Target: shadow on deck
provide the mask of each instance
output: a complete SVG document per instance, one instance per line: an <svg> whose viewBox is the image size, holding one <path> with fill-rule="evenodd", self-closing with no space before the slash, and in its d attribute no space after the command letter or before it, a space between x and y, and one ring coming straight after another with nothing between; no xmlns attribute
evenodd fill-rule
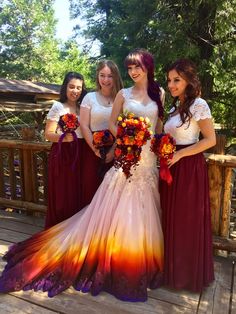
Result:
<svg viewBox="0 0 236 314"><path fill-rule="evenodd" d="M27 292L17 292L0 295L0 314L11 314L15 313L20 314L28 313L45 314L55 313L66 314L153 314L201 313L222 314L236 314L236 269L233 258L215 257L215 280L212 285L207 288L200 294L183 291L179 292L162 288L148 292L149 297L147 302L141 302L135 303L123 302L104 292L93 298L90 294L80 293L71 288L53 298L48 298L46 293L29 291ZM33 234L43 229L44 222L42 218L38 218L21 214L11 213L5 212L0 210L0 272L5 267L1 257L7 249L9 245L16 242L23 241Z"/></svg>

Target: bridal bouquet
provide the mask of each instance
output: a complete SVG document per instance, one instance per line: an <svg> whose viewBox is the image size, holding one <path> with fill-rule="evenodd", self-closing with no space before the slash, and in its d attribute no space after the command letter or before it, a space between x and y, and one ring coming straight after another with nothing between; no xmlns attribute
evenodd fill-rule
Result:
<svg viewBox="0 0 236 314"><path fill-rule="evenodd" d="M61 153L61 145L63 140L67 133L71 133L76 144L76 154L75 159L73 165L74 168L75 164L78 154L78 148L77 141L76 143L77 137L75 131L80 125L80 124L76 115L77 114L71 113L66 113L68 114L61 115L59 119L58 124L62 132L63 132L60 137L58 142L59 154Z"/></svg>
<svg viewBox="0 0 236 314"><path fill-rule="evenodd" d="M70 113L68 113L63 115L59 118L58 124L63 133L62 136L62 141L68 131L69 132L72 133L74 138L75 131L79 126L80 125L77 117L76 114Z"/></svg>
<svg viewBox="0 0 236 314"><path fill-rule="evenodd" d="M141 158L142 146L146 144L147 140L149 140L151 136L151 131L147 130L151 126L149 118L137 117L132 113L127 112L123 114L118 117L118 121L117 136L115 152L115 161L114 166L117 168L123 167L121 168L128 179L131 175L131 168L137 166Z"/></svg>
<svg viewBox="0 0 236 314"><path fill-rule="evenodd" d="M102 160L105 160L107 152L109 151L113 144L115 140L114 136L113 136L109 130L100 130L102 131L97 131L93 133L93 144L95 148L99 150Z"/></svg>
<svg viewBox="0 0 236 314"><path fill-rule="evenodd" d="M167 133L168 134L161 133L163 134L155 134L151 141L151 145L150 150L156 154L159 159L160 165L160 177L161 179L166 181L169 186L172 182L172 177L170 171L168 167L168 163L167 163L170 158L171 160L176 149L176 143L174 139L171 135Z"/></svg>

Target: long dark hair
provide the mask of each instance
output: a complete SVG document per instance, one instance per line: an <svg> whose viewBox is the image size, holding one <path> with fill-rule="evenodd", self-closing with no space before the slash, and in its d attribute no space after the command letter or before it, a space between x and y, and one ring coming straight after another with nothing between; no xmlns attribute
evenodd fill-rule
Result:
<svg viewBox="0 0 236 314"><path fill-rule="evenodd" d="M160 86L159 86L158 82L155 81L154 76L154 60L153 55L146 50L147 49L140 48L136 48L127 55L124 62L126 69L130 65L136 65L140 66L143 70L146 69L147 71L148 85L147 92L150 98L157 103L158 109L158 114L159 118L163 119L164 111L163 105L160 98L161 94Z"/></svg>
<svg viewBox="0 0 236 314"><path fill-rule="evenodd" d="M83 75L79 73L75 72L68 72L65 76L63 82L61 86L60 92L60 96L59 101L63 103L65 103L67 100L67 86L72 79L78 79L82 81L82 91L80 96L77 102L78 107L79 105L86 94L87 93L84 79Z"/></svg>
<svg viewBox="0 0 236 314"><path fill-rule="evenodd" d="M167 75L171 70L175 70L187 83L187 85L185 91L185 96L184 101L178 108L180 116L183 125L186 122L190 122L192 115L190 111L190 107L193 103L195 99L201 95L201 84L198 77L197 72L196 66L191 60L182 58L184 59L179 59L177 60L168 68ZM173 101L173 105L175 109L176 111L177 109L177 105L178 97L175 97Z"/></svg>

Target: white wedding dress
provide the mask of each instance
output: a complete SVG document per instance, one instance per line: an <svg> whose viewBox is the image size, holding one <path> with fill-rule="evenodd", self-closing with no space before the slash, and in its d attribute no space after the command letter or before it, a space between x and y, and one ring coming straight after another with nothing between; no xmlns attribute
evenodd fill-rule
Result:
<svg viewBox="0 0 236 314"><path fill-rule="evenodd" d="M150 140L143 148L139 165L131 171L132 175L128 180L121 169L111 168L108 172L90 204L84 209L65 221L49 229L44 231L21 243L14 245L5 256L8 264L0 279L0 291L4 292L25 289L41 289L48 292L48 296L53 296L64 290L71 285L76 289L85 292L90 291L94 296L103 290L111 293L121 300L134 301L145 301L147 297L147 288L156 288L161 284L163 268L163 238L160 218L161 214L158 186L158 172L156 164L156 157L150 150ZM137 116L149 117L153 132L158 118L158 108L155 102L151 101L147 104L143 104L132 98L132 88L122 90L125 100L123 109L132 112Z"/></svg>

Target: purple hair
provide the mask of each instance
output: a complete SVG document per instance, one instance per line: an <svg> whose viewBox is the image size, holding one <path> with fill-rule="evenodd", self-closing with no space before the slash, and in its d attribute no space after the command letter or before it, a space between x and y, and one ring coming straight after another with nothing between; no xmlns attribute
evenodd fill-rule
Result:
<svg viewBox="0 0 236 314"><path fill-rule="evenodd" d="M147 49L140 48L136 48L127 55L124 62L126 69L130 65L137 65L141 67L142 69L146 69L147 71L148 85L147 92L150 98L157 103L158 109L158 114L159 118L163 119L164 111L163 105L160 97L161 93L159 84L155 81L154 76L154 60L153 55L146 50Z"/></svg>

